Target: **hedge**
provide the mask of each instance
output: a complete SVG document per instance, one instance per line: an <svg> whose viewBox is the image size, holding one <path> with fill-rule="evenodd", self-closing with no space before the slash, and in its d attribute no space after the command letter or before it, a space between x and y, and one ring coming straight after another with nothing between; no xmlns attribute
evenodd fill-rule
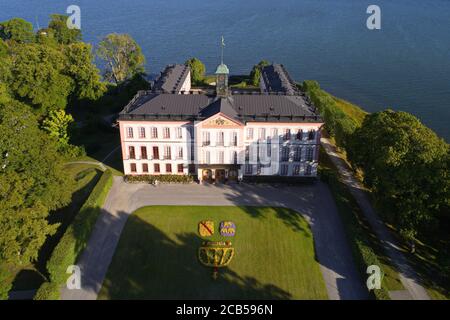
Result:
<svg viewBox="0 0 450 320"><path fill-rule="evenodd" d="M33 299L36 300L57 300L60 298L59 291L59 286L57 283L51 282L44 282L39 288L36 293Z"/></svg>
<svg viewBox="0 0 450 320"><path fill-rule="evenodd" d="M64 284L69 275L66 272L68 266L75 264L79 255L85 248L92 232L104 202L112 185L112 181L113 177L112 173L109 169L104 172L81 209L67 229L60 241L53 251L51 256L46 266L50 276L51 284L44 284L41 296L45 296L45 292L56 289L56 293L59 297L59 287ZM53 293L48 295L53 298Z"/></svg>
<svg viewBox="0 0 450 320"><path fill-rule="evenodd" d="M339 147L345 147L349 137L355 130L358 126L358 122L349 116L339 108L333 97L321 89L319 85L316 81L303 81L302 88L306 93L314 104L318 109L325 122L325 127L329 134L335 137L336 143Z"/></svg>
<svg viewBox="0 0 450 320"><path fill-rule="evenodd" d="M155 181L157 181L161 183L191 183L194 181L193 176L189 175L179 175L164 174L160 175L128 175L124 176L125 182L132 183L138 183L143 182L151 184L155 183Z"/></svg>
<svg viewBox="0 0 450 320"><path fill-rule="evenodd" d="M367 232L363 226L364 223L358 213L348 207L353 205L357 206L354 199L345 186L342 186L335 172L330 169L325 169L321 168L320 173L321 180L325 181L329 185L342 219L345 231L352 250L352 254L358 269L363 279L367 279L368 275L366 272L368 266L372 265L376 265L380 266L382 274L381 277L384 278L384 273L381 267L382 266L375 252L372 248ZM380 289L371 290L369 294L374 298L378 300L390 300L389 294L382 281L382 285Z"/></svg>

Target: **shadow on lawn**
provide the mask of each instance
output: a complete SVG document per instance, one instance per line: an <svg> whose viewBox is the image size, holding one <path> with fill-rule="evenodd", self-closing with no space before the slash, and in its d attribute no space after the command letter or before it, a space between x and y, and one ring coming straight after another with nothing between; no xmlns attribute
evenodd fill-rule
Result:
<svg viewBox="0 0 450 320"><path fill-rule="evenodd" d="M136 216L132 215L129 219L123 233L100 294L100 298L121 299L291 299L291 294L271 284L264 284L252 277L241 276L226 267L220 268L218 280L212 280L212 268L203 267L198 260L197 251L202 241L193 233L185 233L178 235L176 240L170 239L161 231Z"/></svg>

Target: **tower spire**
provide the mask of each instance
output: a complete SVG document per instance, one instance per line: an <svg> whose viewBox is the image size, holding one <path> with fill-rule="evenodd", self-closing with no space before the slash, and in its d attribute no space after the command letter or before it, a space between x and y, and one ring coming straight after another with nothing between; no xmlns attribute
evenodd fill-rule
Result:
<svg viewBox="0 0 450 320"><path fill-rule="evenodd" d="M225 44L223 34L221 37L221 64L223 64L223 56Z"/></svg>

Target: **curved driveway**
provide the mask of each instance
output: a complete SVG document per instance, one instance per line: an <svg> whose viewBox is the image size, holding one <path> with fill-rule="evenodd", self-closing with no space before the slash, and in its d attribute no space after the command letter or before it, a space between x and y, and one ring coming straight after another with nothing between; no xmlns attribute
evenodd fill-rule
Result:
<svg viewBox="0 0 450 320"><path fill-rule="evenodd" d="M132 212L141 207L149 205L219 205L274 206L291 208L303 214L310 224L314 237L316 254L326 285L329 299L362 299L367 298L367 291L363 286L363 282L354 264L349 246L346 240L344 230L332 196L326 185L319 181L309 185L294 186L272 185L251 185L247 184L231 185L164 185L154 186L146 184L127 184L123 182L122 177L114 177L114 184L103 207L103 211L97 222L86 249L78 262L82 272L82 289L78 290L62 289L62 299L96 299L110 263L127 218Z"/></svg>

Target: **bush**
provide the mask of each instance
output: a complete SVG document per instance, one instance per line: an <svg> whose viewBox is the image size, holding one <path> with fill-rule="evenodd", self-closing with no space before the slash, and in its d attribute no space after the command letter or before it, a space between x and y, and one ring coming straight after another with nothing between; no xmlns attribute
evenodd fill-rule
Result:
<svg viewBox="0 0 450 320"><path fill-rule="evenodd" d="M349 138L358 126L358 121L349 116L339 108L335 100L331 95L320 89L319 84L315 81L304 81L302 87L303 90L307 93L311 100L318 109L325 122L325 127L329 134L335 137L336 143L339 147L346 147Z"/></svg>
<svg viewBox="0 0 450 320"><path fill-rule="evenodd" d="M125 182L130 183L140 183L142 182L152 184L156 181L160 183L192 183L193 181L193 176L189 175L177 175L164 174L160 175L126 175L124 179L125 179Z"/></svg>
<svg viewBox="0 0 450 320"><path fill-rule="evenodd" d="M50 281L58 286L64 283L69 275L66 272L67 266L75 264L79 255L86 246L90 236L93 230L103 204L112 184L112 171L106 170L101 177L88 198L72 222L69 226L58 244L55 248L47 264L47 269L50 275Z"/></svg>
<svg viewBox="0 0 450 320"><path fill-rule="evenodd" d="M10 272L6 267L3 262L0 262L0 300L7 300L8 298L8 294L12 287L12 281L13 277Z"/></svg>
<svg viewBox="0 0 450 320"><path fill-rule="evenodd" d="M59 285L57 283L51 282L44 282L39 288L36 293L33 299L36 300L58 300L60 297L59 289Z"/></svg>

